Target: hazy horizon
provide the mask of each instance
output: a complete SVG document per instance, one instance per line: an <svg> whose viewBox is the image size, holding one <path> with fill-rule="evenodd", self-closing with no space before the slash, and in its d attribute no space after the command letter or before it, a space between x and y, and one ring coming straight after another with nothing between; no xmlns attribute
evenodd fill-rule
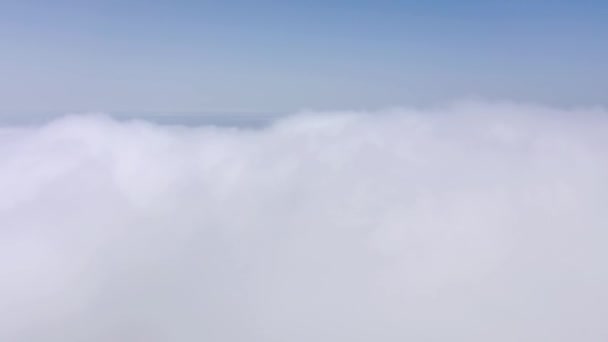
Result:
<svg viewBox="0 0 608 342"><path fill-rule="evenodd" d="M608 102L604 89L608 88L608 22L608 4L601 1L433 1L297 1L280 4L262 1L219 2L186 0L145 2L141 1L61 0L51 2L6 0L0 3L0 111L110 112L157 111L240 111L289 113L305 109L322 111L341 110L375 110L396 106L434 105L472 97L492 101L532 102L552 106L607 106Z"/></svg>

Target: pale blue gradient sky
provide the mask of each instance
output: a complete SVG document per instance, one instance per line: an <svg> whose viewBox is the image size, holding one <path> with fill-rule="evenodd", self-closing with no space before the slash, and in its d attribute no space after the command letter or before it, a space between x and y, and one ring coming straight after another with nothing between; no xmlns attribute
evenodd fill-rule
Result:
<svg viewBox="0 0 608 342"><path fill-rule="evenodd" d="M481 1L284 1L94 1L12 1L0 2L0 111L292 111L302 109L357 109L447 102L468 97L562 105L608 105L608 4L604 1Z"/></svg>

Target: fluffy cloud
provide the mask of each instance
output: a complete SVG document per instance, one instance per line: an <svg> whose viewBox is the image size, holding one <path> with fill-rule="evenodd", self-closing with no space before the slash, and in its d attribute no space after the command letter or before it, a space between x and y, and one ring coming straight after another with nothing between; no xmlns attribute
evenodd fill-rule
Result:
<svg viewBox="0 0 608 342"><path fill-rule="evenodd" d="M283 118L262 129L164 126L142 121L121 122L105 116L70 116L40 126L0 127L0 340L34 342L137 341L608 341L605 320L608 314L608 250L608 113L598 110L558 110L534 106L463 104L429 111L401 109L372 113L304 113Z"/></svg>

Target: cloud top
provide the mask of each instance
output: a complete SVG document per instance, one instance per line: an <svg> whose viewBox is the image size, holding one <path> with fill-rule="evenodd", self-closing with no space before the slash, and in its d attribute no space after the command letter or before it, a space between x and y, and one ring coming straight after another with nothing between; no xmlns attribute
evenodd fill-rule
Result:
<svg viewBox="0 0 608 342"><path fill-rule="evenodd" d="M605 318L608 312L606 250L608 219L608 113L601 110L562 110L533 106L470 103L430 110L399 109L370 113L306 113L290 116L259 129L163 126L143 121L120 122L104 115L70 116L39 126L4 126L0 130L0 341L571 341L607 341Z"/></svg>

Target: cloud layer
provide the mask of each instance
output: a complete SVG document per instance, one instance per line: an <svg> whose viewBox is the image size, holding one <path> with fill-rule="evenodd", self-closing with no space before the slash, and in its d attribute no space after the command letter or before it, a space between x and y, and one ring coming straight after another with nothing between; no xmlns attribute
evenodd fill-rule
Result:
<svg viewBox="0 0 608 342"><path fill-rule="evenodd" d="M598 110L557 110L543 107L487 104L463 104L434 110L399 109L373 113L304 113L287 117L261 129L162 126L142 121L120 122L102 115L65 117L41 126L0 127L0 341L231 341L608 341L608 294L608 250L608 113Z"/></svg>

